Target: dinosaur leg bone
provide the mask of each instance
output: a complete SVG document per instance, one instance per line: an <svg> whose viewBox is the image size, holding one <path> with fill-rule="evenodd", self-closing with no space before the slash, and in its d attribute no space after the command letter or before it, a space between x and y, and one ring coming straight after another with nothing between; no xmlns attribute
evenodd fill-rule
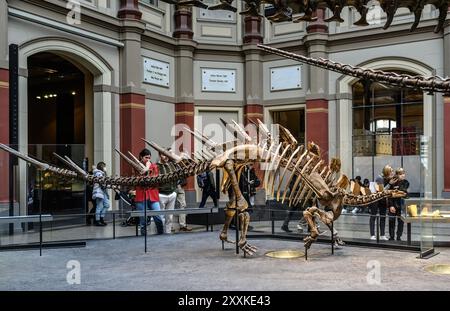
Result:
<svg viewBox="0 0 450 311"><path fill-rule="evenodd" d="M232 204L235 204L235 208L239 215L241 222L241 235L239 241L239 247L247 254L251 256L256 252L256 248L250 245L247 241L246 236L249 223L250 217L247 211L248 205L239 188L238 180L236 174L236 169L234 161L229 159L225 162L224 169L227 173L234 193L234 197L230 198L229 206L232 206ZM235 203L230 203L234 199ZM222 240L222 233L221 238Z"/></svg>

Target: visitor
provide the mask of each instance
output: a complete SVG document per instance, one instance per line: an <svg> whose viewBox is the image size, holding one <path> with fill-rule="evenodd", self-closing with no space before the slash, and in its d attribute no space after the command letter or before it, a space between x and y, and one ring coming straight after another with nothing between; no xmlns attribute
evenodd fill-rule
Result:
<svg viewBox="0 0 450 311"><path fill-rule="evenodd" d="M187 182L185 178L182 178L184 179L180 179L177 183L176 194L176 201L178 202L180 210L181 209L185 209L187 205L186 203L184 186L186 186ZM185 232L193 231L191 227L187 226L186 221L186 214L180 214L178 220L179 226L179 230Z"/></svg>
<svg viewBox="0 0 450 311"><path fill-rule="evenodd" d="M387 205L388 199L384 198L380 200L369 205L370 217L369 224L370 230L371 240L376 240L375 229L376 218L379 217L379 231L381 240L389 240L385 235L385 226L387 209ZM370 189L371 193L383 192L383 182L384 184L383 178L379 176L374 183L370 183ZM376 215L379 214L379 216Z"/></svg>
<svg viewBox="0 0 450 311"><path fill-rule="evenodd" d="M303 212L300 211L301 206L292 204L286 212L286 216L281 227L281 230L286 231L284 232L291 233L292 231L289 227L289 223L290 221L296 213L299 213L300 219L301 221L303 218ZM289 188L289 192L290 190L291 192L296 180L294 177L290 183ZM297 227L297 228L299 232L303 232L303 226L299 223Z"/></svg>
<svg viewBox="0 0 450 311"><path fill-rule="evenodd" d="M177 180L172 182L164 183L159 186L159 199L160 205L162 210L174 210L177 196L176 189L177 191ZM175 167L173 163L169 158L169 157L162 153L159 153L160 160L157 165L158 165L159 174L163 175L171 172L175 170ZM165 222L165 232L169 234L174 232L173 225L173 214L168 214L164 216ZM172 148L165 149L170 152Z"/></svg>
<svg viewBox="0 0 450 311"><path fill-rule="evenodd" d="M104 216L110 205L108 191L107 193L106 188L98 183L95 183L93 187L92 194L92 199L95 200L96 207L96 211L94 225L99 226L105 226L107 225L104 220ZM96 167L93 171L93 176L97 178L102 178L106 177L106 164L103 162L99 162Z"/></svg>
<svg viewBox="0 0 450 311"><path fill-rule="evenodd" d="M239 188L243 196L248 203L248 207L247 212L252 213L254 208L256 192L256 188L260 186L260 180L256 174L254 167L254 163L250 162L244 168L241 173L239 181ZM250 231L254 228L249 225L247 229ZM234 220L233 222L235 227Z"/></svg>
<svg viewBox="0 0 450 311"><path fill-rule="evenodd" d="M144 209L158 211L160 210L159 197L159 193L157 188L148 188L136 187L135 197L134 199L137 211L144 211ZM158 175L158 169L157 165L151 162L151 152L147 149L143 149L139 155L139 160L144 164L146 168L143 175L153 177ZM158 235L164 233L163 223L160 215L154 215L153 219L155 223ZM146 231L147 222L143 215L140 219L140 229L142 235L146 234L147 230Z"/></svg>
<svg viewBox="0 0 450 311"><path fill-rule="evenodd" d="M251 211L255 204L256 188L260 186L260 181L256 174L255 170L253 166L253 163L249 163L249 164L245 166L241 174L239 182L239 187L243 196L246 200L249 205L249 211Z"/></svg>
<svg viewBox="0 0 450 311"><path fill-rule="evenodd" d="M389 240L394 240L395 234L395 224L397 219L397 225L396 240L401 242L401 237L403 233L403 229L404 223L400 217L403 203L403 198L393 198L389 200L389 213L388 211L389 219L389 232L390 236ZM403 168L398 168L395 173L394 177L390 183L390 189L402 191L406 193L409 187L409 183L406 179L406 174Z"/></svg>
<svg viewBox="0 0 450 311"><path fill-rule="evenodd" d="M201 202L199 208L204 208L206 204L208 197L211 197L216 208L218 207L217 196L214 177L212 172L208 169L206 171L202 173L197 176L197 184L202 190L202 197Z"/></svg>
<svg viewBox="0 0 450 311"><path fill-rule="evenodd" d="M361 182L361 176L356 176L354 180L352 191L354 195L361 195L361 187L363 187L363 185ZM359 208L357 206L353 208L352 213L354 215L359 212Z"/></svg>

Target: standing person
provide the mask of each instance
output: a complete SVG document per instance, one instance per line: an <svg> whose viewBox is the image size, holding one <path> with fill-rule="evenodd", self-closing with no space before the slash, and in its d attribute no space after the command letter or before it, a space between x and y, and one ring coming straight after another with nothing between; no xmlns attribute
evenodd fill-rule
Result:
<svg viewBox="0 0 450 311"><path fill-rule="evenodd" d="M204 208L206 204L208 197L212 198L214 203L214 207L218 208L217 196L214 177L212 172L208 169L204 172L197 176L197 182L198 186L202 189L202 197L201 202L199 208Z"/></svg>
<svg viewBox="0 0 450 311"><path fill-rule="evenodd" d="M291 205L286 212L286 216L283 222L283 224L281 228L284 232L290 233L293 231L289 229L289 223L296 213L298 213L300 217L300 221L303 217L303 213L301 212L299 213L299 211L301 207L302 206L295 205ZM292 189L295 183L295 179L292 179L289 186L290 191L292 191ZM301 232L303 232L303 226L299 225L301 224L299 222L298 229Z"/></svg>
<svg viewBox="0 0 450 311"><path fill-rule="evenodd" d="M249 211L251 211L254 206L255 199L256 193L256 188L260 186L260 181L256 174L255 170L252 163L248 163L250 164L246 165L241 174L239 182L239 187L244 197L249 205Z"/></svg>
<svg viewBox="0 0 450 311"><path fill-rule="evenodd" d="M402 237L404 222L400 217L403 203L403 198L393 198L388 201L390 202L389 207L389 232L390 236L389 240L394 240L395 234L395 224L397 218L397 235L396 240L401 242L401 235ZM406 174L403 168L398 168L395 173L394 177L390 183L390 189L402 191L406 193L409 187L409 183L406 179Z"/></svg>
<svg viewBox="0 0 450 311"><path fill-rule="evenodd" d="M376 240L375 231L375 225L377 214L378 212L380 218L379 222L380 234L380 240L389 240L385 235L385 227L387 208L387 198L384 199L380 200L369 205L369 210L371 215L369 221L371 240ZM382 177L378 176L375 182L370 184L370 189L371 193L383 192L383 185L384 181Z"/></svg>
<svg viewBox="0 0 450 311"><path fill-rule="evenodd" d="M96 206L96 211L94 224L97 226L104 226L108 225L104 222L104 216L110 205L109 200L109 196L105 188L96 182L93 187L92 198L95 202ZM93 171L93 176L100 178L106 177L106 164L103 162L99 162L96 167Z"/></svg>
<svg viewBox="0 0 450 311"><path fill-rule="evenodd" d="M356 176L354 180L353 188L351 189L354 195L361 195L361 189L363 186L362 182L361 181L361 176ZM359 208L357 206L352 210L352 214L355 214L359 212Z"/></svg>
<svg viewBox="0 0 450 311"><path fill-rule="evenodd" d="M176 190L177 188L177 180L172 182L166 183L159 186L159 199L160 205L162 210L174 210L177 196ZM165 154L159 153L160 160L157 165L158 165L159 174L166 174L171 172L175 170L175 166ZM172 233L173 217L172 213L164 216L165 222L165 232L169 234ZM170 152L172 148L165 149Z"/></svg>
<svg viewBox="0 0 450 311"><path fill-rule="evenodd" d="M187 182L185 178L182 179L177 182L176 196L176 200L179 204L180 209L185 209L187 205L186 202L185 196L185 192L183 187L186 186ZM179 221L180 231L192 231L192 228L188 227L186 223L186 214L180 214L179 217Z"/></svg>
<svg viewBox="0 0 450 311"><path fill-rule="evenodd" d="M159 197L159 193L157 188L148 188L136 187L136 191L134 200L136 206L136 210L140 211L144 211L144 207L145 208L152 210L160 211ZM158 176L158 169L157 165L151 162L151 152L147 149L143 149L139 155L139 160L145 165L146 169L143 175L150 176ZM163 223L160 215L152 216L157 229L157 234L163 234L164 232ZM140 223L141 233L143 236L146 232L146 224L147 220L143 217L140 217Z"/></svg>

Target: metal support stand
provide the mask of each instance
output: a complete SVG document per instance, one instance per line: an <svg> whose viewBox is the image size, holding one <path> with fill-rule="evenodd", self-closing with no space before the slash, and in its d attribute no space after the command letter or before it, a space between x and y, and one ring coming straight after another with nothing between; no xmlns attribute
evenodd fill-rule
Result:
<svg viewBox="0 0 450 311"><path fill-rule="evenodd" d="M116 239L115 228L116 224L115 223L115 214L113 211L113 239Z"/></svg>
<svg viewBox="0 0 450 311"><path fill-rule="evenodd" d="M332 220L331 225L331 245L332 255L334 255L334 223Z"/></svg>
<svg viewBox="0 0 450 311"><path fill-rule="evenodd" d="M408 222L407 225L407 245L411 245L411 222Z"/></svg>
<svg viewBox="0 0 450 311"><path fill-rule="evenodd" d="M146 189L144 189L144 237L145 249L145 253L147 253L147 204Z"/></svg>
<svg viewBox="0 0 450 311"><path fill-rule="evenodd" d="M135 227L136 229L136 238L138 235L138 230L139 222L138 220Z"/></svg>
<svg viewBox="0 0 450 311"><path fill-rule="evenodd" d="M305 261L309 260L308 259L308 249L309 248L305 247Z"/></svg>
<svg viewBox="0 0 450 311"><path fill-rule="evenodd" d="M235 236L236 240L236 254L239 254L239 248L238 244L239 240L239 224L240 226L239 221L238 212L236 209L235 218L236 232Z"/></svg>
<svg viewBox="0 0 450 311"><path fill-rule="evenodd" d="M211 232L213 232L213 228L214 224L213 222L210 227L211 227ZM213 213L211 209L211 216L213 216Z"/></svg>
<svg viewBox="0 0 450 311"><path fill-rule="evenodd" d="M270 213L271 225L271 230L272 234L275 234L275 225L273 212L271 209Z"/></svg>
<svg viewBox="0 0 450 311"><path fill-rule="evenodd" d="M376 239L377 243L379 243L380 235L380 215L377 215L376 222Z"/></svg>
<svg viewBox="0 0 450 311"><path fill-rule="evenodd" d="M220 241L222 242L222 250L226 249L224 247L224 241Z"/></svg>
<svg viewBox="0 0 450 311"><path fill-rule="evenodd" d="M43 239L42 232L42 189L43 185L42 174L41 170L38 170L39 185L39 227L40 233L39 231L40 241L40 256L42 256Z"/></svg>
<svg viewBox="0 0 450 311"><path fill-rule="evenodd" d="M206 231L209 232L209 218L207 213L206 216Z"/></svg>

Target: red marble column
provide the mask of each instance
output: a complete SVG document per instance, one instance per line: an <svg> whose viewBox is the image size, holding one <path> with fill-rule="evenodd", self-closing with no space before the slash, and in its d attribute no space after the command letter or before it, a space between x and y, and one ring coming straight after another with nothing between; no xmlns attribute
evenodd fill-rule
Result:
<svg viewBox="0 0 450 311"><path fill-rule="evenodd" d="M317 17L317 20L308 24L306 28L307 33L327 33L328 31L328 25L324 21L325 13L325 9L317 9L314 14L312 15Z"/></svg>
<svg viewBox="0 0 450 311"><path fill-rule="evenodd" d="M191 155L194 150L194 139L192 135L184 130L184 127L187 127L194 131L194 103L177 103L175 106L175 124L177 128L176 138L175 136L176 141L175 152L178 153L183 151ZM194 177L189 177L187 180L187 185L183 188L187 191L195 191Z"/></svg>
<svg viewBox="0 0 450 311"><path fill-rule="evenodd" d="M328 148L329 150L328 141L328 101L324 99L316 99L312 100L307 100L306 105L306 142L313 142L320 146L322 154L322 158L328 162Z"/></svg>
<svg viewBox="0 0 450 311"><path fill-rule="evenodd" d="M182 39L187 39L191 40L193 38L192 21L192 13L190 9L191 8L179 6L181 7L177 7L177 9L174 14L175 24L175 29L173 33L173 37L175 38Z"/></svg>
<svg viewBox="0 0 450 311"><path fill-rule="evenodd" d="M263 41L263 37L261 33L261 25L262 19L261 17L253 16L246 16L244 19L244 35L243 39L245 44L261 44Z"/></svg>
<svg viewBox="0 0 450 311"><path fill-rule="evenodd" d="M255 125L251 122L258 123L258 119L264 122L263 106L256 104L248 104L244 106L244 125L247 131L251 136L258 135L257 130ZM255 163L254 167L257 175L260 180L263 180L264 176L264 171L260 170L260 163ZM262 189L262 182L258 189Z"/></svg>
<svg viewBox="0 0 450 311"><path fill-rule="evenodd" d="M450 95L448 96L444 96L444 191L450 192Z"/></svg>
<svg viewBox="0 0 450 311"><path fill-rule="evenodd" d="M129 93L120 95L120 133L121 151L126 154L129 151L133 153L136 157L145 146L145 143L140 139L145 137L145 95ZM121 161L121 175L131 175L132 169L129 164L122 160Z"/></svg>
<svg viewBox="0 0 450 311"><path fill-rule="evenodd" d="M256 123L257 123L257 119L264 121L263 109L263 105L252 104L248 104L244 106L244 125L246 126L252 121Z"/></svg>
<svg viewBox="0 0 450 311"><path fill-rule="evenodd" d="M9 70L0 69L0 143L9 144ZM6 152L0 151L0 202L5 202L9 201L9 168L8 170L9 162L9 157Z"/></svg>
<svg viewBox="0 0 450 311"><path fill-rule="evenodd" d="M118 17L122 19L134 19L141 20L142 14L142 13L139 9L138 0L121 0L120 3L120 8L118 12Z"/></svg>

